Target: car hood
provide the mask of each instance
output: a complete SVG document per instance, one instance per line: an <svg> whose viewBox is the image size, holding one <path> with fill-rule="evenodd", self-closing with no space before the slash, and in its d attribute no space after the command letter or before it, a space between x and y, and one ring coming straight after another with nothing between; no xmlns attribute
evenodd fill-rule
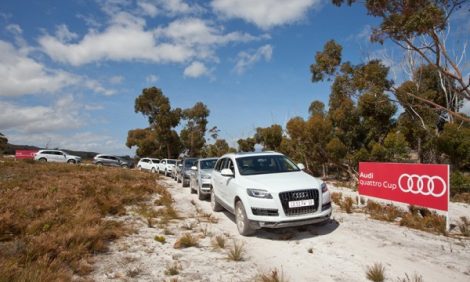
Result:
<svg viewBox="0 0 470 282"><path fill-rule="evenodd" d="M211 175L213 170L214 169L202 169L200 172L200 174L209 175Z"/></svg>
<svg viewBox="0 0 470 282"><path fill-rule="evenodd" d="M322 181L302 171L295 172L278 173L257 175L243 176L240 177L240 184L248 188L265 189L271 192L280 192L288 190L293 190L310 189L314 188L319 189Z"/></svg>

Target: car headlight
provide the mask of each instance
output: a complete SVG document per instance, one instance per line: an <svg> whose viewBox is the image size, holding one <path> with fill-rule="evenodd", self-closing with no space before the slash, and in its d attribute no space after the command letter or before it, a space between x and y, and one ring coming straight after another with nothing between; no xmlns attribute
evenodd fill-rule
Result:
<svg viewBox="0 0 470 282"><path fill-rule="evenodd" d="M260 189L255 189L249 188L248 187L247 192L249 196L257 198L272 199L272 195L266 190Z"/></svg>
<svg viewBox="0 0 470 282"><path fill-rule="evenodd" d="M201 179L211 179L211 175L203 174L202 176L201 174Z"/></svg>
<svg viewBox="0 0 470 282"><path fill-rule="evenodd" d="M322 183L320 187L321 187L322 193L324 193L328 191L328 187L327 187L326 183Z"/></svg>

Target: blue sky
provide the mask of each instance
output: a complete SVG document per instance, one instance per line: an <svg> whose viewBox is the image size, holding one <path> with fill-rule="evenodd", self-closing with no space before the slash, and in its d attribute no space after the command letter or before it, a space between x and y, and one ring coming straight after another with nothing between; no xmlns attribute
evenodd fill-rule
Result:
<svg viewBox="0 0 470 282"><path fill-rule="evenodd" d="M311 84L309 68L317 51L321 50L326 40L335 39L344 46L344 59L357 63L379 54L383 47L367 44L370 27L377 24L375 19L367 16L361 5L337 8L325 0L223 0L201 1L169 0L96 0L53 1L2 0L0 8L0 130L13 143L132 155L134 151L125 147L128 129L147 127L147 119L134 111L134 101L144 88L154 86L161 88L174 107L188 108L200 100L210 108L209 127L216 126L221 130L220 136L234 146L237 139L251 136L256 128L278 123L284 126L287 120L295 116L306 117L309 104L314 100L328 101L329 82Z"/></svg>

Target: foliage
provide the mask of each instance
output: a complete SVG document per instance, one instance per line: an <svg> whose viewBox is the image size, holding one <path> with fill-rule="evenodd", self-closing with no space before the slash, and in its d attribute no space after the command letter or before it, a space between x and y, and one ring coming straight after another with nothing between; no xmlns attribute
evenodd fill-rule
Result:
<svg viewBox="0 0 470 282"><path fill-rule="evenodd" d="M169 100L158 87L144 88L142 92L135 100L135 113L139 112L148 118L149 126L147 129L138 129L129 131L126 144L130 149L133 145L138 147L137 154L140 156L153 156L161 158L171 158L177 157L181 149L178 134L172 129L179 124L181 118L182 112L180 108L172 109Z"/></svg>
<svg viewBox="0 0 470 282"><path fill-rule="evenodd" d="M6 136L4 136L1 132L0 134L0 155L2 155L3 154L5 149L6 149L6 145L8 144L8 140Z"/></svg>
<svg viewBox="0 0 470 282"><path fill-rule="evenodd" d="M182 143L187 151L187 155L193 157L199 156L202 149L206 141L204 137L206 130L207 122L208 124L207 118L210 112L206 105L201 102L198 102L191 108L183 110L182 114L182 118L187 121L185 127L181 130L180 135Z"/></svg>
<svg viewBox="0 0 470 282"><path fill-rule="evenodd" d="M451 197L453 201L458 201L463 202L470 203L470 175L457 171L453 171L450 176L450 189Z"/></svg>
<svg viewBox="0 0 470 282"><path fill-rule="evenodd" d="M437 145L439 150L444 153L448 156L451 163L455 168L460 169L470 169L470 128L461 127L456 124L446 124L443 131L437 140Z"/></svg>
<svg viewBox="0 0 470 282"><path fill-rule="evenodd" d="M285 276L283 272L275 268L270 271L266 273L259 274L255 279L256 282L287 282L289 281Z"/></svg>
<svg viewBox="0 0 470 282"><path fill-rule="evenodd" d="M238 151L241 152L252 152L256 149L254 147L256 143L256 141L254 138L250 137L249 137L245 139L240 139L237 141L239 148L238 146Z"/></svg>
<svg viewBox="0 0 470 282"><path fill-rule="evenodd" d="M209 144L204 146L203 150L201 155L204 157L219 157L227 153L237 151L233 148L230 148L227 142L223 139L217 139L214 144Z"/></svg>
<svg viewBox="0 0 470 282"><path fill-rule="evenodd" d="M254 136L256 143L263 145L265 151L266 150L271 150L278 151L280 147L282 140L282 128L279 124L274 124L269 127L263 128L259 127L256 129L256 133Z"/></svg>
<svg viewBox="0 0 470 282"><path fill-rule="evenodd" d="M425 0L413 1L391 0L387 1L373 0L367 0L363 2L369 14L380 19L380 25L374 28L370 40L383 44L385 40L389 39L395 44L408 52L412 52L427 64L436 69L443 86L439 97L446 100L446 104L435 103L435 98L421 97L410 92L405 95L419 100L424 107L445 111L451 120L451 116L469 122L470 120L467 116L458 113L459 101L463 99L470 100L470 83L465 76L463 70L457 61L460 56L454 56L452 49L447 48L446 44L449 38L449 24L454 13L460 9L466 9L465 0ZM339 6L344 3L351 5L357 0L331 0L334 4Z"/></svg>

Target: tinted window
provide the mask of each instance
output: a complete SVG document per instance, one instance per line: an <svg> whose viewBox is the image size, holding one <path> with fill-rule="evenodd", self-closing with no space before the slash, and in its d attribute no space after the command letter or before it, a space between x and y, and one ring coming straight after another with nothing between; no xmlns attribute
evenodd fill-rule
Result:
<svg viewBox="0 0 470 282"><path fill-rule="evenodd" d="M149 159L142 159L141 162L148 163L149 161Z"/></svg>
<svg viewBox="0 0 470 282"><path fill-rule="evenodd" d="M152 162L156 164L159 163L159 159L151 159Z"/></svg>
<svg viewBox="0 0 470 282"><path fill-rule="evenodd" d="M184 160L184 167L187 168L192 168L190 167L195 166L198 159L188 159Z"/></svg>
<svg viewBox="0 0 470 282"><path fill-rule="evenodd" d="M170 164L176 164L176 160L168 160L167 163Z"/></svg>
<svg viewBox="0 0 470 282"><path fill-rule="evenodd" d="M200 161L200 168L203 169L213 169L215 167L217 160L215 159L211 160L206 160Z"/></svg>
<svg viewBox="0 0 470 282"><path fill-rule="evenodd" d="M221 171L224 165L226 159L225 158L223 159L219 159L216 165L215 170L220 171Z"/></svg>
<svg viewBox="0 0 470 282"><path fill-rule="evenodd" d="M260 156L256 156L237 158L236 162L237 162L238 169L241 175L267 174L272 173L279 173L286 172L299 171L299 169L291 160L284 156L280 155L264 155Z"/></svg>

